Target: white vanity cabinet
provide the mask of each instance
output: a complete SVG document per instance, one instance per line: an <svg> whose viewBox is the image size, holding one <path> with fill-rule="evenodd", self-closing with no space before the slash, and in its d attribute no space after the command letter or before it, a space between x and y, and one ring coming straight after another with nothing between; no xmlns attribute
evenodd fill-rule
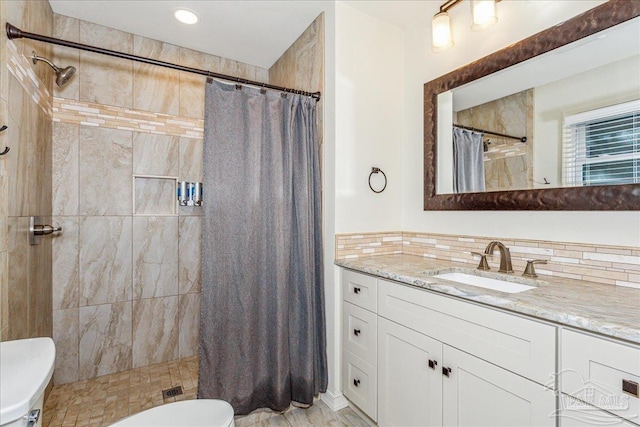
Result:
<svg viewBox="0 0 640 427"><path fill-rule="evenodd" d="M377 340L378 336L377 325L377 278L353 272L343 269L342 279L343 287L343 307L342 336L343 348L342 371L342 390L345 396L355 404L374 421L377 419Z"/></svg>
<svg viewBox="0 0 640 427"><path fill-rule="evenodd" d="M564 329L561 336L561 370L560 380L562 395L560 401L562 407L561 418L561 425L566 426L575 425L575 420L581 421L583 425L595 425L602 424L601 420L606 419L613 425L623 425L629 420L640 424L640 347L594 336L590 334ZM609 415L601 409L617 416ZM601 410L596 410L591 404Z"/></svg>
<svg viewBox="0 0 640 427"><path fill-rule="evenodd" d="M561 397L561 409L559 413L559 427L574 427L597 426L634 427L639 425L628 421L580 401L564 394Z"/></svg>
<svg viewBox="0 0 640 427"><path fill-rule="evenodd" d="M481 359L449 346L444 346L443 353L444 368L451 371L442 379L443 426L483 426L502 427L525 426L548 426L552 427L556 425L556 404L554 392L536 383Z"/></svg>
<svg viewBox="0 0 640 427"><path fill-rule="evenodd" d="M442 343L418 332L383 318L379 318L378 359L378 425L383 426L442 426Z"/></svg>
<svg viewBox="0 0 640 427"><path fill-rule="evenodd" d="M350 397L351 391L343 388L345 395L382 426L410 427L415 426L454 426L473 425L512 426L521 425L556 426L556 403L554 373L556 369L556 328L550 325L446 297L422 290L343 269L343 288L345 293L364 278L376 280L377 296L377 409L376 416ZM350 360L353 353L347 345L347 338L343 337L345 359ZM343 367L343 385L348 386L350 372ZM351 309L345 295L345 320Z"/></svg>

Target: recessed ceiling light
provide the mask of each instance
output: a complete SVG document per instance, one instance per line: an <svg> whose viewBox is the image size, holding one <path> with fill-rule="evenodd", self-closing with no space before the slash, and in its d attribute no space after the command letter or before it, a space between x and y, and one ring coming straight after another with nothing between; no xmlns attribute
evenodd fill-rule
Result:
<svg viewBox="0 0 640 427"><path fill-rule="evenodd" d="M179 9L174 12L174 15L177 20L183 23L191 25L197 23L198 19L197 15L193 12L189 10L183 9Z"/></svg>

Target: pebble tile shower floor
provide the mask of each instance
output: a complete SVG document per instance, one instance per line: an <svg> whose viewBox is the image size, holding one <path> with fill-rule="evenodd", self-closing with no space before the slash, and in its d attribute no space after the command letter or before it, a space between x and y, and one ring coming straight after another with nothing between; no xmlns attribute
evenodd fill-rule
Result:
<svg viewBox="0 0 640 427"><path fill-rule="evenodd" d="M175 401L197 398L198 357L192 357L108 375L84 381L54 386L45 404L43 427L105 427L122 418L149 408ZM290 407L284 414L267 410L258 410L248 415L236 418L236 427L261 426L281 426L285 427L312 426L349 427L370 427L367 423L348 407L334 413L324 403L318 399L315 404L308 409ZM184 394L164 399L161 391L178 385L182 386Z"/></svg>

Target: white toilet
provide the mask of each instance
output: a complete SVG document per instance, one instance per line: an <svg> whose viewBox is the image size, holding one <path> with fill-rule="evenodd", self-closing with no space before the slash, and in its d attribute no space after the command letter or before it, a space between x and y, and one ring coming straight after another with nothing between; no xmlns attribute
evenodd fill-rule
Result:
<svg viewBox="0 0 640 427"><path fill-rule="evenodd" d="M43 416L42 412L45 389L53 374L55 357L55 346L52 338L34 338L28 339L0 342L0 427L23 427L28 426L41 427Z"/></svg>
<svg viewBox="0 0 640 427"><path fill-rule="evenodd" d="M222 400L206 399L201 399L197 400L188 400L170 403L159 406L146 410L123 419L110 426L112 427L160 427L164 426L197 427L234 427L234 411L230 404Z"/></svg>

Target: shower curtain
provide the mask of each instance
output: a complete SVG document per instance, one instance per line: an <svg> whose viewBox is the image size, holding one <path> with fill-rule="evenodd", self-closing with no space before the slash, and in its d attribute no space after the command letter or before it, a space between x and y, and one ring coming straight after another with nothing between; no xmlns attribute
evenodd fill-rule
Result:
<svg viewBox="0 0 640 427"><path fill-rule="evenodd" d="M285 410L291 403L312 404L314 396L326 390L327 382L325 320L324 315L319 148L316 124L316 100L309 97L209 81L206 86L204 148L204 192L202 291L199 398L219 398L230 402L237 414L245 414L257 408L268 407L277 411Z"/></svg>
<svg viewBox="0 0 640 427"><path fill-rule="evenodd" d="M460 128L454 126L453 131L453 149L454 153L453 170L454 177L453 178L454 190L456 193L479 192L485 191L485 182L483 153L484 155L483 136L481 133L474 132Z"/></svg>

